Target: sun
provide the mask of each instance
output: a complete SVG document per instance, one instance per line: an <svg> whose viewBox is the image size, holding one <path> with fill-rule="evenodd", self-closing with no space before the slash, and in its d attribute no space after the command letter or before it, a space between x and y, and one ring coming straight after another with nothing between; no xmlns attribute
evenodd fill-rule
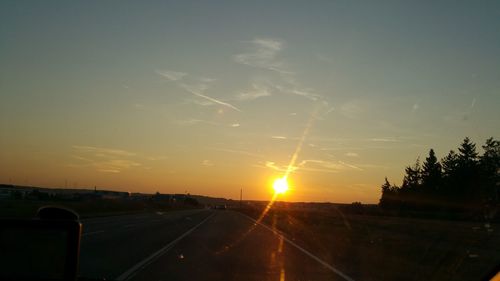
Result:
<svg viewBox="0 0 500 281"><path fill-rule="evenodd" d="M273 184L273 188L276 194L284 194L288 189L288 185L286 177L282 177L284 178L279 178L275 180Z"/></svg>

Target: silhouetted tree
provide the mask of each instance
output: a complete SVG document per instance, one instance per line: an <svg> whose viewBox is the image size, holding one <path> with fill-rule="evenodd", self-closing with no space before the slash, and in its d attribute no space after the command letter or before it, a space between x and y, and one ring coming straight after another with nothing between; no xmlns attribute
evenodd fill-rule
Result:
<svg viewBox="0 0 500 281"><path fill-rule="evenodd" d="M459 195L458 191L459 189L457 186L459 183L457 176L459 163L458 154L456 154L454 150L450 150L447 156L442 159L441 162L443 177L441 191L442 199L446 202L450 203L450 205L457 205L454 203L458 201ZM448 206L447 209L451 210L456 207Z"/></svg>
<svg viewBox="0 0 500 281"><path fill-rule="evenodd" d="M475 167L477 163L478 158L478 154L476 150L476 145L467 137L466 137L459 148L458 161L459 168L465 169L469 169Z"/></svg>
<svg viewBox="0 0 500 281"><path fill-rule="evenodd" d="M483 198L490 203L496 203L499 201L500 177L500 141L494 140L492 137L486 140L486 144L482 146L484 153L479 162L481 174L481 189L483 194Z"/></svg>
<svg viewBox="0 0 500 281"><path fill-rule="evenodd" d="M458 156L455 152L454 150L450 150L450 151L447 156L446 156L441 160L443 172L443 176L449 178L449 177L453 177L457 171L458 167Z"/></svg>
<svg viewBox="0 0 500 281"><path fill-rule="evenodd" d="M419 158L417 158L416 163L412 166L407 166L405 169L405 173L406 173L403 179L403 183L401 188L404 190L412 191L416 191L421 185L422 181L422 171Z"/></svg>
<svg viewBox="0 0 500 281"><path fill-rule="evenodd" d="M480 194L478 186L479 181L478 158L478 154L476 150L476 145L467 137L466 137L459 148L457 174L455 175L457 188L459 203L466 209L475 208L480 200Z"/></svg>
<svg viewBox="0 0 500 281"><path fill-rule="evenodd" d="M495 213L499 207L500 199L500 142L490 137L482 147L484 151L482 156L477 152L475 143L466 137L458 148L458 154L452 149L439 163L433 149L430 149L429 154L421 166L418 158L415 164L405 168L405 173L401 187L391 186L387 179L381 187L382 195L380 199L380 206L394 208L404 212L417 210L430 211L444 211L456 213L460 216L477 217L481 212L485 215Z"/></svg>
<svg viewBox="0 0 500 281"><path fill-rule="evenodd" d="M430 149L429 155L425 160L422 166L422 183L424 190L424 192L430 195L436 195L442 180L442 170L441 165L438 161L433 149Z"/></svg>
<svg viewBox="0 0 500 281"><path fill-rule="evenodd" d="M399 188L395 186L391 186L386 176L384 184L381 187L382 195L380 199L379 205L383 208L389 209L390 208L399 207L398 190Z"/></svg>
<svg viewBox="0 0 500 281"><path fill-rule="evenodd" d="M421 167L419 158L418 158L413 166L407 166L405 169L405 173L402 185L398 193L398 197L400 204L403 209L414 209L415 207L421 205L416 201L420 201L419 191L421 187L422 180Z"/></svg>

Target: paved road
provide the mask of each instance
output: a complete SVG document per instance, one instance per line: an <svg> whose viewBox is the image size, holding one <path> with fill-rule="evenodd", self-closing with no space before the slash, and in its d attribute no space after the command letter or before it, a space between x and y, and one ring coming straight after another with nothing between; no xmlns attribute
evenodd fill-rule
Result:
<svg viewBox="0 0 500 281"><path fill-rule="evenodd" d="M80 254L80 275L85 277L114 279L138 262L176 238L211 214L208 210L189 210L185 211L107 217L83 220L83 230Z"/></svg>
<svg viewBox="0 0 500 281"><path fill-rule="evenodd" d="M184 211L169 213L103 218L84 221L85 232L83 238L81 252L81 275L91 277L104 277L108 279L127 280L299 280L351 280L329 264L322 264L321 260L265 226L257 225L247 217L239 213L231 211Z"/></svg>

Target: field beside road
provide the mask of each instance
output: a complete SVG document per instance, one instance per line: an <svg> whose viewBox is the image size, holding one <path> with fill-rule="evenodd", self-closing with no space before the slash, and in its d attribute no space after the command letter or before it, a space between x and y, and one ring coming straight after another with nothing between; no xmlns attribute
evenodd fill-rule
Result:
<svg viewBox="0 0 500 281"><path fill-rule="evenodd" d="M155 212L160 211L164 212L177 210L194 209L199 207L181 205L177 206L173 206L160 202L141 200L136 201L120 199L97 199L99 200L76 201L62 201L40 200L2 200L0 203L0 217L21 218L34 218L39 207L52 205L65 207L75 211L79 214L81 218L105 216Z"/></svg>
<svg viewBox="0 0 500 281"><path fill-rule="evenodd" d="M304 209L295 209L283 206L275 206L267 213L262 222L282 232L286 237L314 253L329 264L333 264L356 280L479 280L495 266L500 263L500 225L483 223L416 219L395 217L371 216L345 214L334 208L326 210ZM253 218L258 218L262 211L262 208L246 208L241 211Z"/></svg>
<svg viewBox="0 0 500 281"><path fill-rule="evenodd" d="M354 206L321 203L301 204L276 202L262 220L262 226L258 226L251 220L259 218L266 202L245 202L241 210L229 205L228 210L208 210L185 205L173 206L163 201L149 200L97 199L81 201L3 200L0 206L0 217L33 217L41 205L61 205L76 210L82 217L83 228L80 273L86 277L126 280L156 280L173 278L177 280L278 280L283 276L288 280L479 280L494 267L500 264L500 224L496 223L457 221L360 214Z"/></svg>

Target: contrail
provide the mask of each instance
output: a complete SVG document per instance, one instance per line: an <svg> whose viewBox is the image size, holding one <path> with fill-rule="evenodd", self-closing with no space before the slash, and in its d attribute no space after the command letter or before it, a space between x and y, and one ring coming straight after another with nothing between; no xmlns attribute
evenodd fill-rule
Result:
<svg viewBox="0 0 500 281"><path fill-rule="evenodd" d="M234 106L228 103L224 102L221 101L210 97L199 93L193 92L191 92L195 95L206 99L213 102L230 108L239 112L243 112L241 110Z"/></svg>

